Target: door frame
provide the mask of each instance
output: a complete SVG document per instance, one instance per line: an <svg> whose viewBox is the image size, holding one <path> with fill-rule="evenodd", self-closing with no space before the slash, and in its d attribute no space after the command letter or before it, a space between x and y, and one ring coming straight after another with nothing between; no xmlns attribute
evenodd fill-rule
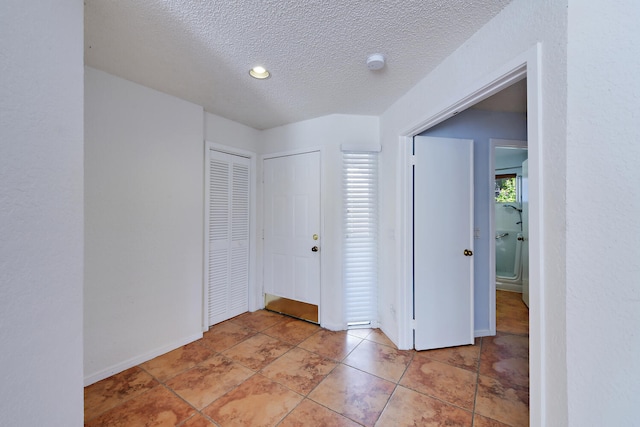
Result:
<svg viewBox="0 0 640 427"><path fill-rule="evenodd" d="M208 238L206 239L209 214L209 205L208 201L209 193L209 151L214 151L246 158L250 159L249 204L249 269L248 300L249 310L253 311L260 308L256 290L257 289L256 274L257 247L256 242L256 197L257 193L256 189L256 176L257 154L253 152L232 147L209 141L205 141L204 148L204 190L203 243L203 262L202 285L203 292L202 319L202 331L205 332L209 329L208 320L209 316L208 309L208 285L207 281L208 273L209 245Z"/></svg>
<svg viewBox="0 0 640 427"><path fill-rule="evenodd" d="M325 317L323 314L323 279L324 275L323 268L322 243L325 238L325 230L323 206L324 206L323 194L324 182L324 171L323 167L324 159L324 147L309 147L297 149L282 151L260 155L260 168L259 175L261 214L260 222L258 225L260 232L260 258L264 257L264 220L263 216L264 212L264 161L270 159L274 158L291 156L316 152L320 153L320 178L319 176L320 186L319 202L320 216L320 234L321 250L319 254L320 264L319 268L320 274L319 282L320 284L318 308L318 322L322 327L328 327L323 324ZM260 272L260 282L256 291L259 301L259 308L265 308L264 275L264 263L261 258L258 268Z"/></svg>
<svg viewBox="0 0 640 427"><path fill-rule="evenodd" d="M399 136L400 205L399 209L398 228L401 240L400 247L399 283L396 296L399 303L398 326L398 348L412 348L413 338L413 215L413 177L411 171L411 143L414 136L457 114L461 111L491 96L523 78L527 77L527 134L530 169L529 189L530 193L530 282L536 285L530 294L529 325L530 381L530 425L540 425L545 416L544 397L546 387L545 382L545 316L544 297L545 293L544 270L544 217L543 178L542 102L541 43L536 43L533 47L477 81L461 92L461 96L451 95L457 100L437 113L404 130ZM495 291L489 310L495 314Z"/></svg>

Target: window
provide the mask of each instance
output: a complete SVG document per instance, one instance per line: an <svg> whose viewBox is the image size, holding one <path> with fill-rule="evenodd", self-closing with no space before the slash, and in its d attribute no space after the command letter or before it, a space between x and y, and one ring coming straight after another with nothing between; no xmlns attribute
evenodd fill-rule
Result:
<svg viewBox="0 0 640 427"><path fill-rule="evenodd" d="M495 180L495 203L510 203L517 202L517 174L503 174L501 175L496 175Z"/></svg>
<svg viewBox="0 0 640 427"><path fill-rule="evenodd" d="M377 251L378 229L378 152L366 152L344 151L343 156L343 278L345 297L345 314L348 327L370 327L377 322Z"/></svg>

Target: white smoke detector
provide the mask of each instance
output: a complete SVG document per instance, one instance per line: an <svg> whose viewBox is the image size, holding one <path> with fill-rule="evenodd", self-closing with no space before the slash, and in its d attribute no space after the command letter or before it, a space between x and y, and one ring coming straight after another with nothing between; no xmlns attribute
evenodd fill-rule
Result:
<svg viewBox="0 0 640 427"><path fill-rule="evenodd" d="M366 63L369 70L373 70L373 71L382 69L384 67L385 63L385 58L383 54L371 54L367 59Z"/></svg>

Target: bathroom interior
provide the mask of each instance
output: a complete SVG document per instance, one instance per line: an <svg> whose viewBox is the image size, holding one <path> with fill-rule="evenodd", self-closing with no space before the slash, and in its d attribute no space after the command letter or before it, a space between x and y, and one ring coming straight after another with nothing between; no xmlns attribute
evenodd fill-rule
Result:
<svg viewBox="0 0 640 427"><path fill-rule="evenodd" d="M527 147L507 146L495 146L495 249L496 289L521 293L529 291L523 288L523 272L527 265L525 245L527 222L526 207L523 203L523 193L526 183L523 177L523 164L526 178ZM523 299L527 303L526 294Z"/></svg>

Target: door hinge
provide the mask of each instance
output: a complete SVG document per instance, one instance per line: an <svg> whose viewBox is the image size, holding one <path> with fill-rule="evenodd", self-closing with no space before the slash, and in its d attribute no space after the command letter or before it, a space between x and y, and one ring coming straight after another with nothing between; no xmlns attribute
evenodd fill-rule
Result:
<svg viewBox="0 0 640 427"><path fill-rule="evenodd" d="M416 164L416 157L415 155L411 155L410 158L410 165L415 166Z"/></svg>
<svg viewBox="0 0 640 427"><path fill-rule="evenodd" d="M415 319L411 319L410 324L411 329L414 330L416 329L416 321Z"/></svg>

